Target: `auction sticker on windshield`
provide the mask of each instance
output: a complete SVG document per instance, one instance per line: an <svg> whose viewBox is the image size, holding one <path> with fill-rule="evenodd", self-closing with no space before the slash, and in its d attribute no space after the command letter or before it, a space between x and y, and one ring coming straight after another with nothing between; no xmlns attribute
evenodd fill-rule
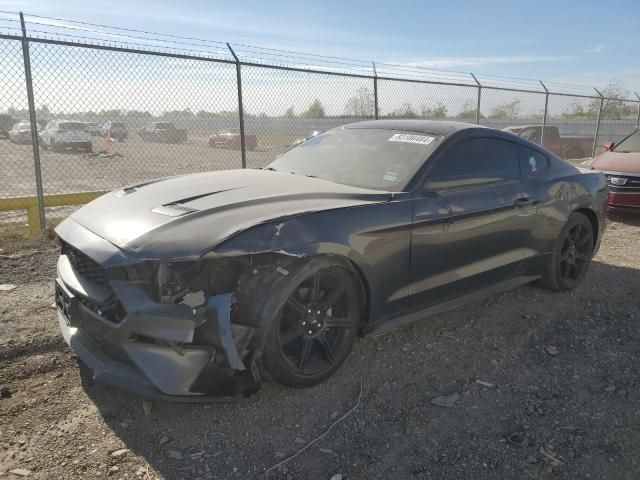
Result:
<svg viewBox="0 0 640 480"><path fill-rule="evenodd" d="M422 135L406 134L395 134L387 141L397 142L401 142L422 144L427 145L431 143L435 138L431 136Z"/></svg>

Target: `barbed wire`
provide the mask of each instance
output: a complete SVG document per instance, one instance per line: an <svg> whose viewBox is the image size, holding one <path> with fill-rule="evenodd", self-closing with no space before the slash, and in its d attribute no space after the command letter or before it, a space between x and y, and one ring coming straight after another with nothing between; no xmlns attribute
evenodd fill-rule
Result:
<svg viewBox="0 0 640 480"><path fill-rule="evenodd" d="M227 48L227 43L219 40L206 39L103 24L84 21L24 13L28 36L40 39L70 40L88 45L103 42L116 48L124 46L161 52L173 52L187 56L201 56L206 58L232 60L233 58ZM433 83L451 83L461 86L477 87L477 85L469 72L426 67L409 63L375 62L358 59L237 43L232 45L242 62L287 67L299 70L324 70L328 73L344 73L355 72L360 75L388 77L399 79L404 78ZM546 94L540 80L514 76L483 73L475 73L482 87L503 89L540 94ZM543 81L550 94L554 93L599 98L593 87L556 81ZM0 31L20 32L18 14L14 11L0 10L0 15L16 16L12 18L0 17L0 23ZM638 98L613 98L619 100L637 103ZM85 35L72 34L68 31L83 31ZM41 28L32 29L29 25L37 25Z"/></svg>

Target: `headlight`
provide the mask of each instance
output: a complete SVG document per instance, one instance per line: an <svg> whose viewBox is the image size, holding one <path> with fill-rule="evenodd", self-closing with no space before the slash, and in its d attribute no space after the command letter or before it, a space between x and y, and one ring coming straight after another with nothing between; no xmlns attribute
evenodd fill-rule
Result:
<svg viewBox="0 0 640 480"><path fill-rule="evenodd" d="M616 186L622 186L626 184L628 179L623 177L610 176L609 179L610 184Z"/></svg>

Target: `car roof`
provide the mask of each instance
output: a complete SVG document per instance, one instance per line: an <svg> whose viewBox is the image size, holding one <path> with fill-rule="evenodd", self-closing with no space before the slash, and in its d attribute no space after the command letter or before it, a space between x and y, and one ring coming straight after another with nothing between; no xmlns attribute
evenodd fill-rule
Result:
<svg viewBox="0 0 640 480"><path fill-rule="evenodd" d="M345 128L357 128L395 130L424 133L442 136L461 130L481 128L489 128L482 126L464 122L432 120L371 120L345 125Z"/></svg>

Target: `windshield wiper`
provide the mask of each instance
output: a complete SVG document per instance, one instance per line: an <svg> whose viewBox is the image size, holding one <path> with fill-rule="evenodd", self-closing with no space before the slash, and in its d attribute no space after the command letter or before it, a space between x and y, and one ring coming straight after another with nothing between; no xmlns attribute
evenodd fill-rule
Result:
<svg viewBox="0 0 640 480"><path fill-rule="evenodd" d="M262 170L277 171L275 168L271 167L261 167L260 169Z"/></svg>

